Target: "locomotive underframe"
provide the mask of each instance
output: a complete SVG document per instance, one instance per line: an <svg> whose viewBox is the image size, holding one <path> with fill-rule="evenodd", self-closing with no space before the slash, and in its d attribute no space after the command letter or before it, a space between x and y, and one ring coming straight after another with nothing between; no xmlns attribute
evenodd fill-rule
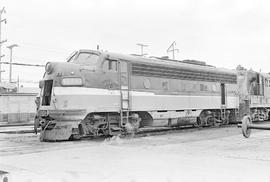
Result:
<svg viewBox="0 0 270 182"><path fill-rule="evenodd" d="M224 114L221 109L212 109L200 110L198 116L173 117L172 113L176 113L180 111L157 111L145 112L147 111L130 112L129 119L125 118L122 127L120 124L120 113L116 112L95 112L84 115L73 115L73 118L79 118L76 120L65 120L67 117L63 117L63 113L59 114L53 113L51 118L50 114L41 116L38 117L38 122L41 127L41 131L40 139L44 141L59 141L73 139L79 139L83 137L97 137L102 136L125 135L133 135L146 128L158 129L161 127L165 127L172 128L186 126L193 126L197 127L214 126L231 123L239 121L238 108L226 109ZM251 117L252 121L260 121L267 120L270 115L270 108L250 108ZM182 110L179 112L191 112L191 110L186 111ZM72 114L68 115L72 117Z"/></svg>
<svg viewBox="0 0 270 182"><path fill-rule="evenodd" d="M121 127L120 122L120 113L114 112L96 112L90 113L85 116L80 116L84 119L71 121L72 120L64 120L63 114L53 114L53 118L49 115L43 115L38 118L41 129L40 139L44 141L59 141L73 139L79 139L83 137L97 137L101 136L124 135L133 135L146 128L158 129L161 127L176 128L174 127L189 126L201 127L208 126L214 126L224 124L228 124L228 122L236 119L237 109L227 109L223 118L221 109L210 109L198 111L199 115L192 115L181 117L172 117L174 113L186 111L157 111L145 112L147 111L130 112L129 119L125 118ZM72 117L80 118L77 115ZM191 112L189 109L187 112Z"/></svg>
<svg viewBox="0 0 270 182"><path fill-rule="evenodd" d="M251 120L254 121L264 121L269 119L270 115L270 108L262 107L258 107L254 108L251 108L250 111Z"/></svg>

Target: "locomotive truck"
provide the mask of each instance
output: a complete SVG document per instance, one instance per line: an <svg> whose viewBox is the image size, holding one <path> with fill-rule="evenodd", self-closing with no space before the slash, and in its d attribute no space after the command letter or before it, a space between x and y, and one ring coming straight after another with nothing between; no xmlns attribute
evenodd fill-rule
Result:
<svg viewBox="0 0 270 182"><path fill-rule="evenodd" d="M248 115L254 120L265 120L269 119L270 97L270 75L245 69L239 65L236 70L213 67L201 61L189 60L178 61L166 58L152 57L148 58L134 55L126 55L100 51L86 50L75 51L65 62L50 62L46 64L44 76L39 85L41 90L37 107L35 127L41 126L41 141L57 141L73 139L79 139L83 137L93 137L123 134L135 134L139 132L164 128L172 128L190 125L198 127L225 124L239 121L243 116Z"/></svg>

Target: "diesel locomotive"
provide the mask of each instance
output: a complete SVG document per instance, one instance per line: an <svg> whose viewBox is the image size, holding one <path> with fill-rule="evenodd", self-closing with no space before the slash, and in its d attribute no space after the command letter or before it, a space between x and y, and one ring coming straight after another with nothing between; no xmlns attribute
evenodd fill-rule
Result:
<svg viewBox="0 0 270 182"><path fill-rule="evenodd" d="M153 130L161 128L171 128L189 125L200 127L212 125L228 124L230 122L238 122L243 116L248 115L254 120L265 120L269 119L270 97L270 75L245 69L239 65L235 70L214 67L201 61L189 60L178 61L166 58L152 57L148 58L134 55L126 55L100 51L86 50L80 50L73 53L66 62L47 62L45 69L45 74L39 85L41 90L37 104L37 111L35 123L35 127L41 126L41 141L57 141L82 138L83 137L91 137L121 134L135 134L141 131Z"/></svg>

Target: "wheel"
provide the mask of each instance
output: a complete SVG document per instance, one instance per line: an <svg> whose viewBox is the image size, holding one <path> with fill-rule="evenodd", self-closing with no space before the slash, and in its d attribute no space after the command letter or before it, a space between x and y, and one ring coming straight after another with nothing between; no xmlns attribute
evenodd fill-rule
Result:
<svg viewBox="0 0 270 182"><path fill-rule="evenodd" d="M196 124L195 122L193 125L193 126L197 128L201 128L205 125L204 124L200 118L197 118Z"/></svg>
<svg viewBox="0 0 270 182"><path fill-rule="evenodd" d="M248 128L249 124L251 124L251 120L249 116L244 116L242 120L242 133L244 137L249 138L251 133L251 129Z"/></svg>
<svg viewBox="0 0 270 182"><path fill-rule="evenodd" d="M72 134L69 140L74 141L80 140L81 138L82 137L78 134Z"/></svg>

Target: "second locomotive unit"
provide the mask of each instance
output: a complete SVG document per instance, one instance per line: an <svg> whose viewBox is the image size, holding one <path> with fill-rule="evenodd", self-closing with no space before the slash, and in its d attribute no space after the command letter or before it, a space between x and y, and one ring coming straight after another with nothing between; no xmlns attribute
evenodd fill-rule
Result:
<svg viewBox="0 0 270 182"><path fill-rule="evenodd" d="M237 121L241 117L250 113L254 119L268 119L270 100L265 95L269 93L270 83L268 74L264 75L241 68L234 70L213 67L202 62L190 60L178 61L165 58L147 58L139 56L125 55L99 51L81 50L76 52L65 62L51 62L47 63L44 76L40 83L41 90L36 119L36 126L41 124L41 139L47 141L56 141L80 138L86 136L93 136L123 134L133 134L145 130L152 129L176 127L188 125L201 126L213 125ZM253 101L251 103L251 91L253 91ZM253 90L249 89L253 83Z"/></svg>

